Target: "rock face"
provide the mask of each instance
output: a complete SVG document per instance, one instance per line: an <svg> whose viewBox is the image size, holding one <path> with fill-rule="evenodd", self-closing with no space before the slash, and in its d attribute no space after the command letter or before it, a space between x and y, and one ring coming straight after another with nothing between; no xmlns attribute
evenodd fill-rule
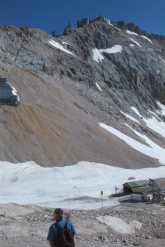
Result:
<svg viewBox="0 0 165 247"><path fill-rule="evenodd" d="M0 30L1 37L0 42L0 47L1 69L6 71L19 67L32 70L38 72L43 72L49 75L59 74L61 77L65 76L69 77L76 82L94 87L95 83L99 82L109 94L112 93L113 97L126 98L128 102L136 104L138 102L152 105L155 98L165 104L164 92L165 94L165 70L164 44L155 40L151 41L147 37L126 32L115 27L102 20L96 20L89 24L86 24L83 28L79 28L75 30L68 35L59 37L53 39L64 48L72 53L71 55L62 50L52 46L48 41L53 38L41 31L27 28L5 27ZM102 50L103 60L99 62L94 61L93 56L94 49ZM119 44L122 48L122 52L110 53L105 50L112 47ZM133 96L135 102L132 102L128 94Z"/></svg>
<svg viewBox="0 0 165 247"><path fill-rule="evenodd" d="M0 151L0 159L15 162L21 162L29 160L33 160L43 165L62 165L84 160L94 161L121 166L121 156L123 167L139 167L155 165L157 162L147 156L141 154L124 145L122 141L118 140L114 137L108 136L98 128L97 122L105 121L121 129L120 122L126 121L119 110L128 111L129 106L135 106L145 117L149 110L157 110L157 100L165 105L165 57L163 52L165 45L157 40L151 40L146 37L121 30L111 24L107 20L101 19L88 22L82 27L71 31L67 36L53 37L43 31L29 28L5 27L0 27L0 66L1 74L11 79L21 98L21 104L16 108L1 106L0 123L1 136ZM154 135L158 142L165 143Z"/></svg>

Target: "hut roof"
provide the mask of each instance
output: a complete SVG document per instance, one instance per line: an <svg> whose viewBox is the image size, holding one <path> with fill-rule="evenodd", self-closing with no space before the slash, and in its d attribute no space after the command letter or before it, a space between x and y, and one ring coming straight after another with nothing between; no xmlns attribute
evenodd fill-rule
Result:
<svg viewBox="0 0 165 247"><path fill-rule="evenodd" d="M132 188L145 186L149 184L149 180L138 180L140 181L127 182L122 185L125 187L127 187Z"/></svg>

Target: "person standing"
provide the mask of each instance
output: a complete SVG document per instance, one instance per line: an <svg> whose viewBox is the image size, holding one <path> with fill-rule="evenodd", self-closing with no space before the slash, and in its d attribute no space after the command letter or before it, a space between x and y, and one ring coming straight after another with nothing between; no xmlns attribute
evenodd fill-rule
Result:
<svg viewBox="0 0 165 247"><path fill-rule="evenodd" d="M56 221L50 226L48 233L47 240L49 241L50 247L71 247L75 247L75 240L76 232L74 227L70 220L66 219L63 218L64 213L62 209L60 208L56 208L54 211L53 219Z"/></svg>

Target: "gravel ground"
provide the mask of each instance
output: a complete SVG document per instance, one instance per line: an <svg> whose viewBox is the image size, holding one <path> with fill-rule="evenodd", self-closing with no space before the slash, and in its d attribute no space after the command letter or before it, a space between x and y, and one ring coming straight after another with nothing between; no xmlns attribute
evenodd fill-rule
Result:
<svg viewBox="0 0 165 247"><path fill-rule="evenodd" d="M102 246L121 247L125 246L156 247L161 247L165 246L165 207L157 204L127 203L123 203L118 206L113 208L108 208L101 210L93 210L87 211L81 210L70 210L71 215L71 219L76 228L77 234L77 241L76 247L93 247ZM53 209L44 209L33 205L23 206L12 204L0 205L0 246L5 247L9 246L12 247L42 247L49 246L46 239L49 226L53 223L51 218L52 218ZM112 216L124 221L128 225L134 221L138 222L141 226L140 228L135 230L135 233L123 234L119 231L116 231L106 224L99 222L97 218L100 216Z"/></svg>

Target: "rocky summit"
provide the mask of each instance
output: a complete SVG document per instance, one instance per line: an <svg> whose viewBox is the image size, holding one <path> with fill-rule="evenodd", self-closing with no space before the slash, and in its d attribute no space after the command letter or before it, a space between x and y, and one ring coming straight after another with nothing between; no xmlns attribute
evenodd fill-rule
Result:
<svg viewBox="0 0 165 247"><path fill-rule="evenodd" d="M17 107L4 105L0 105L0 130L1 134L0 151L0 160L17 163L32 160L43 166L60 166L72 164L82 160L86 160L128 168L136 168L157 166L165 161L159 159L165 147L164 123L165 119L164 107L165 101L165 38L160 40L153 35L145 34L124 28L117 27L105 18L98 18L80 23L76 29L69 28L65 31L63 36L53 36L43 31L26 27L0 26L0 68L1 76L9 78L20 96L20 103ZM115 134L106 130L98 123L103 123L116 130ZM157 148L160 155L156 155L152 149ZM127 142L131 140L137 144L133 146ZM125 134L127 141L123 140ZM142 145L141 149L136 146ZM149 151L143 152L144 148Z"/></svg>

